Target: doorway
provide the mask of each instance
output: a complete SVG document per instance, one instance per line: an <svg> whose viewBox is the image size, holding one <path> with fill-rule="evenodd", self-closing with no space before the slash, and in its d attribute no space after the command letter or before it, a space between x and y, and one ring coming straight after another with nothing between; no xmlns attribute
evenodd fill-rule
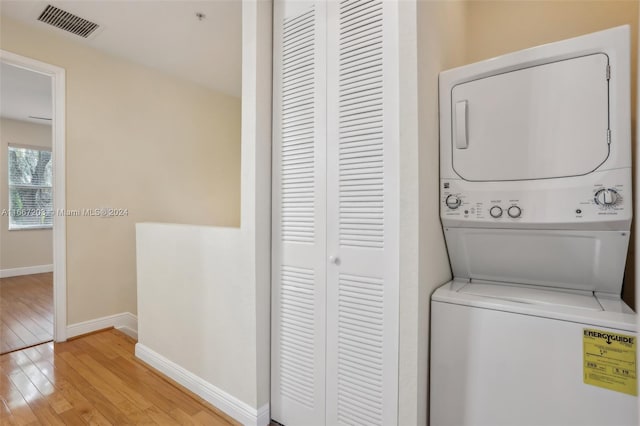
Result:
<svg viewBox="0 0 640 426"><path fill-rule="evenodd" d="M65 73L61 68L5 51L0 50L0 60L3 104L0 113L2 133L0 137L0 214L0 316L2 331L0 335L0 354L52 340L66 341L66 279L65 160L64 113Z"/></svg>

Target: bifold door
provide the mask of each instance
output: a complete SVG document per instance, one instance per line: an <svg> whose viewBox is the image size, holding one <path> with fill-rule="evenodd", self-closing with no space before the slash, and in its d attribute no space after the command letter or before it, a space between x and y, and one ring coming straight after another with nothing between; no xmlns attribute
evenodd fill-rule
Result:
<svg viewBox="0 0 640 426"><path fill-rule="evenodd" d="M395 39L393 21L395 1L358 1L328 2L328 69L327 218L327 251L337 261L329 262L327 273L327 425L393 425L397 423L398 289L398 239L397 224L398 217L397 114L397 61L393 48Z"/></svg>
<svg viewBox="0 0 640 426"><path fill-rule="evenodd" d="M274 13L274 80L272 348L272 419L289 426L306 425L393 425L397 423L398 391L398 163L397 38L396 3L379 0L347 0L324 2L276 1Z"/></svg>
<svg viewBox="0 0 640 426"><path fill-rule="evenodd" d="M271 406L273 418L285 425L325 425L326 277L326 9L324 2L276 1L274 13L274 121L272 191L273 195L272 234L273 263L272 268L272 379Z"/></svg>

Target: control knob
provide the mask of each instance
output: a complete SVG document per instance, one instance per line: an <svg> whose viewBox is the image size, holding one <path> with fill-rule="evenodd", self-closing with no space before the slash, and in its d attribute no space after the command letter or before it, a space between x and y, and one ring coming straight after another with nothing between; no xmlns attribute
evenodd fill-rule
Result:
<svg viewBox="0 0 640 426"><path fill-rule="evenodd" d="M601 189L597 191L594 197L596 204L606 207L612 206L618 203L620 198L616 190L610 188L606 189Z"/></svg>
<svg viewBox="0 0 640 426"><path fill-rule="evenodd" d="M501 217L503 213L503 209L499 206L493 206L490 210L489 212L490 214L493 218L497 218Z"/></svg>
<svg viewBox="0 0 640 426"><path fill-rule="evenodd" d="M460 206L462 202L460 198L457 196L453 195L449 195L445 200L445 204L451 209L456 209Z"/></svg>
<svg viewBox="0 0 640 426"><path fill-rule="evenodd" d="M512 218L517 218L521 216L522 211L520 207L515 205L510 207L509 207L507 211L508 215Z"/></svg>

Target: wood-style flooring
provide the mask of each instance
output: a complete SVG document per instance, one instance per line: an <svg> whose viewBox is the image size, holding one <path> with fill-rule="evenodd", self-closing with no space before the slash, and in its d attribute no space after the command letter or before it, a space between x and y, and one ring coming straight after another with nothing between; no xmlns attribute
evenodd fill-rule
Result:
<svg viewBox="0 0 640 426"><path fill-rule="evenodd" d="M114 329L96 333L60 344L48 343L0 356L0 425L129 425L133 424L166 425L232 425L236 423L190 392L160 375L134 356L134 340Z"/></svg>
<svg viewBox="0 0 640 426"><path fill-rule="evenodd" d="M0 278L0 353L5 353L49 341L53 339L53 273L48 273L38 274L6 278Z"/></svg>

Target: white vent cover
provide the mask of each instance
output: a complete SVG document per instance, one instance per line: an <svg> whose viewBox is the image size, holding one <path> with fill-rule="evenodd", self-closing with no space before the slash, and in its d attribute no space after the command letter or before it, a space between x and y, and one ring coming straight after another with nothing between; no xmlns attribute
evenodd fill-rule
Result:
<svg viewBox="0 0 640 426"><path fill-rule="evenodd" d="M38 18L38 20L45 23L87 39L100 25L80 17L48 4L47 6Z"/></svg>

